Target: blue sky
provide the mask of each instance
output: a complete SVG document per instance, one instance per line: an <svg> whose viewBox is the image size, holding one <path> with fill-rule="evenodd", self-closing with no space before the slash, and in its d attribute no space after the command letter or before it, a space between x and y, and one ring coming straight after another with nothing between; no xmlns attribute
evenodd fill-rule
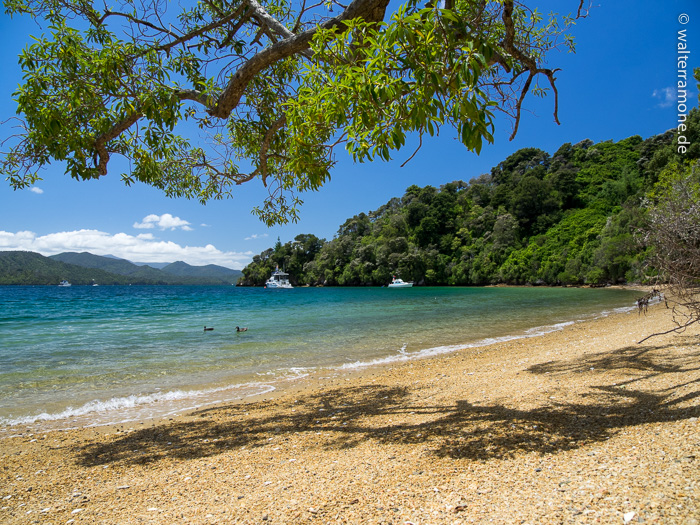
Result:
<svg viewBox="0 0 700 525"><path fill-rule="evenodd" d="M511 123L500 118L494 144L485 146L479 156L469 153L445 127L439 137L426 142L416 157L403 168L399 167L414 151L409 147L395 155L393 161L355 164L342 152L331 181L319 191L305 195L299 223L268 228L249 213L253 206L262 202L265 192L256 180L238 188L233 199L201 205L195 201L169 199L156 190L143 185L125 187L116 173L96 181L78 182L63 174L59 166L50 167L33 190L13 191L5 181L0 182L0 250L31 250L47 255L68 251L87 251L102 255L111 254L139 262L171 262L179 259L197 265L213 263L241 270L256 254L273 245L278 236L283 243L302 233L311 233L330 240L347 217L377 209L393 197L400 197L410 184L438 186L449 181L479 176L520 148L535 147L553 154L564 142L619 140L638 134L645 138L677 126L677 53L678 31L685 28L691 57L687 74L700 65L700 3L696 0L657 1L653 0L596 0L589 18L579 21L573 30L577 43L576 54L558 53L551 56L549 66L561 68L557 75L560 127L552 119L553 99L528 98L517 138L510 142ZM22 79L16 56L40 29L28 18L11 19L0 14L2 75L0 79L0 120L5 121L16 113L12 94ZM554 8L564 13L575 11L578 0L539 1L545 13ZM7 122L2 127L3 139L13 133ZM697 106L697 87L693 81L691 102ZM681 25L681 14L687 15L688 22Z"/></svg>

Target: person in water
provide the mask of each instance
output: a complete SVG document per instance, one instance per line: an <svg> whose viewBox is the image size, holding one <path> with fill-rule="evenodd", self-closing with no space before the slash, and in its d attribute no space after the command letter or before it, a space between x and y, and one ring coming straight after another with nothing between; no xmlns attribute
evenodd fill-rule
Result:
<svg viewBox="0 0 700 525"><path fill-rule="evenodd" d="M237 326L236 329L237 332L244 332L248 330L249 329L245 327L241 328Z"/></svg>

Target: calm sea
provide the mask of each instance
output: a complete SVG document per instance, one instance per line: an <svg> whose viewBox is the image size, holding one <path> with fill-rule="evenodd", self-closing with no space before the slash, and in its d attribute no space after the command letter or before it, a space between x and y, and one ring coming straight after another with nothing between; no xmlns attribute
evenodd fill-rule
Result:
<svg viewBox="0 0 700 525"><path fill-rule="evenodd" d="M216 402L235 400L281 388L314 370L355 368L423 357L516 337L530 337L561 328L567 324L633 306L638 292L608 289L541 288L298 288L286 291L255 288L184 286L120 286L26 287L0 286L0 434L10 432L12 424L23 423L37 427L105 424L166 415ZM248 331L237 333L236 326L247 327Z"/></svg>

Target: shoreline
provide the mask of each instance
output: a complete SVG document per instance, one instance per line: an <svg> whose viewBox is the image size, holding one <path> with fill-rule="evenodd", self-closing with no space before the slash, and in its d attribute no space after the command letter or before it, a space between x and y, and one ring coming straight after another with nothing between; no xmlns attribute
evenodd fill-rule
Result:
<svg viewBox="0 0 700 525"><path fill-rule="evenodd" d="M351 373L362 374L375 367L389 367L403 363L439 357L507 342L538 337L561 330L570 325L633 310L635 306L630 305L603 310L552 324L540 324L509 333L487 337L467 342L451 342L405 352L403 348L396 353L340 364L284 369L278 369L279 376L269 380L256 380L255 375L243 379L236 377L233 381L219 380L213 383L199 385L193 389L157 390L153 392L136 393L127 396L90 400L81 405L69 406L62 411L17 417L13 420L1 420L0 440L19 431L40 433L50 431L132 424L184 415L189 412L213 407L220 404L247 403L263 399L270 395L282 395L290 389L297 388L297 383L313 382L315 377ZM622 285L606 287L614 290L647 291L646 287ZM499 286L493 287L528 288L525 286Z"/></svg>
<svg viewBox="0 0 700 525"><path fill-rule="evenodd" d="M210 407L181 416L116 426L22 434L0 440L0 521L7 523L55 522L154 523L462 523L599 523L700 523L700 406L699 329L659 336L637 346L636 341L670 326L669 313L661 303L650 307L647 316L623 312L581 322L538 337L506 341L423 359L331 374L323 372L288 389L249 400Z"/></svg>

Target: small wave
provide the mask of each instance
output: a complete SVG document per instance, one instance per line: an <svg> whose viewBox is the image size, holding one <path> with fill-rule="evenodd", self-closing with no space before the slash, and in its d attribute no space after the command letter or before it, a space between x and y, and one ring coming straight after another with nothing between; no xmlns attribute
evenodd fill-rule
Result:
<svg viewBox="0 0 700 525"><path fill-rule="evenodd" d="M180 390L142 395L133 395L112 398L105 401L95 400L88 402L78 408L69 407L59 413L44 413L12 419L6 418L0 418L0 426L27 425L44 422L52 422L87 417L98 417L91 425L106 424L131 420L126 414L131 410L143 407L153 407L153 415L172 414L182 410L157 410L155 405L166 404L169 408L174 403L185 401L206 400L205 404L222 401L229 396L221 395L227 392L237 391L240 397L248 397L266 394L276 390L275 386L258 383L248 383L204 390L184 391ZM123 414L129 419L118 421L107 421L98 416L107 416L111 420L116 413ZM183 410L197 407L187 407Z"/></svg>
<svg viewBox="0 0 700 525"><path fill-rule="evenodd" d="M406 352L407 344L403 345L398 354L366 361L358 361L341 365L337 369L357 369L379 365L383 365L436 356L470 348L477 348L514 340L541 336L550 333L561 330L578 322L584 322L585 318L580 320L563 322L554 324L535 327L528 329L523 333L518 335L509 335L492 338L486 338L473 343L458 344L434 347L411 353ZM592 318L606 317L612 314L623 313L628 313L635 310L637 306L626 306L603 311Z"/></svg>
<svg viewBox="0 0 700 525"><path fill-rule="evenodd" d="M633 311L637 310L637 306L627 306L615 308L611 310L604 310L594 317L595 319L600 318L608 317L610 315L621 313L629 313Z"/></svg>
<svg viewBox="0 0 700 525"><path fill-rule="evenodd" d="M272 384L282 381L295 381L308 376L315 369L307 367L292 367L257 375L273 376L270 380L264 382L243 383L208 389L187 391L178 390L140 395L132 395L121 397L115 397L105 401L99 400L90 401L79 407L69 407L62 411L54 413L43 412L39 414L14 418L0 418L0 427L8 427L20 425L49 424L57 423L63 428L63 421L71 421L72 426L96 426L121 423L153 417L166 417L214 404L232 401L270 393L278 388Z"/></svg>
<svg viewBox="0 0 700 525"><path fill-rule="evenodd" d="M527 335L524 337L533 337L561 330L565 327L575 324L576 321L569 321L567 322L558 323L553 325L549 325L531 328L525 331Z"/></svg>
<svg viewBox="0 0 700 525"><path fill-rule="evenodd" d="M317 369L314 367L292 367L284 369L279 369L278 372L282 374L282 379L292 381L304 378L310 375L310 374Z"/></svg>
<svg viewBox="0 0 700 525"><path fill-rule="evenodd" d="M398 354L366 361L357 361L353 363L347 363L337 367L340 369L356 369L380 365L384 365L437 356L454 352L459 350L471 348L477 348L524 338L538 337L553 332L561 330L567 326L573 325L577 321L569 321L551 325L541 326L528 329L523 334L515 335L509 335L483 339L473 343L469 343L439 346L425 349L411 353L405 351L407 346L405 343L398 353Z"/></svg>

